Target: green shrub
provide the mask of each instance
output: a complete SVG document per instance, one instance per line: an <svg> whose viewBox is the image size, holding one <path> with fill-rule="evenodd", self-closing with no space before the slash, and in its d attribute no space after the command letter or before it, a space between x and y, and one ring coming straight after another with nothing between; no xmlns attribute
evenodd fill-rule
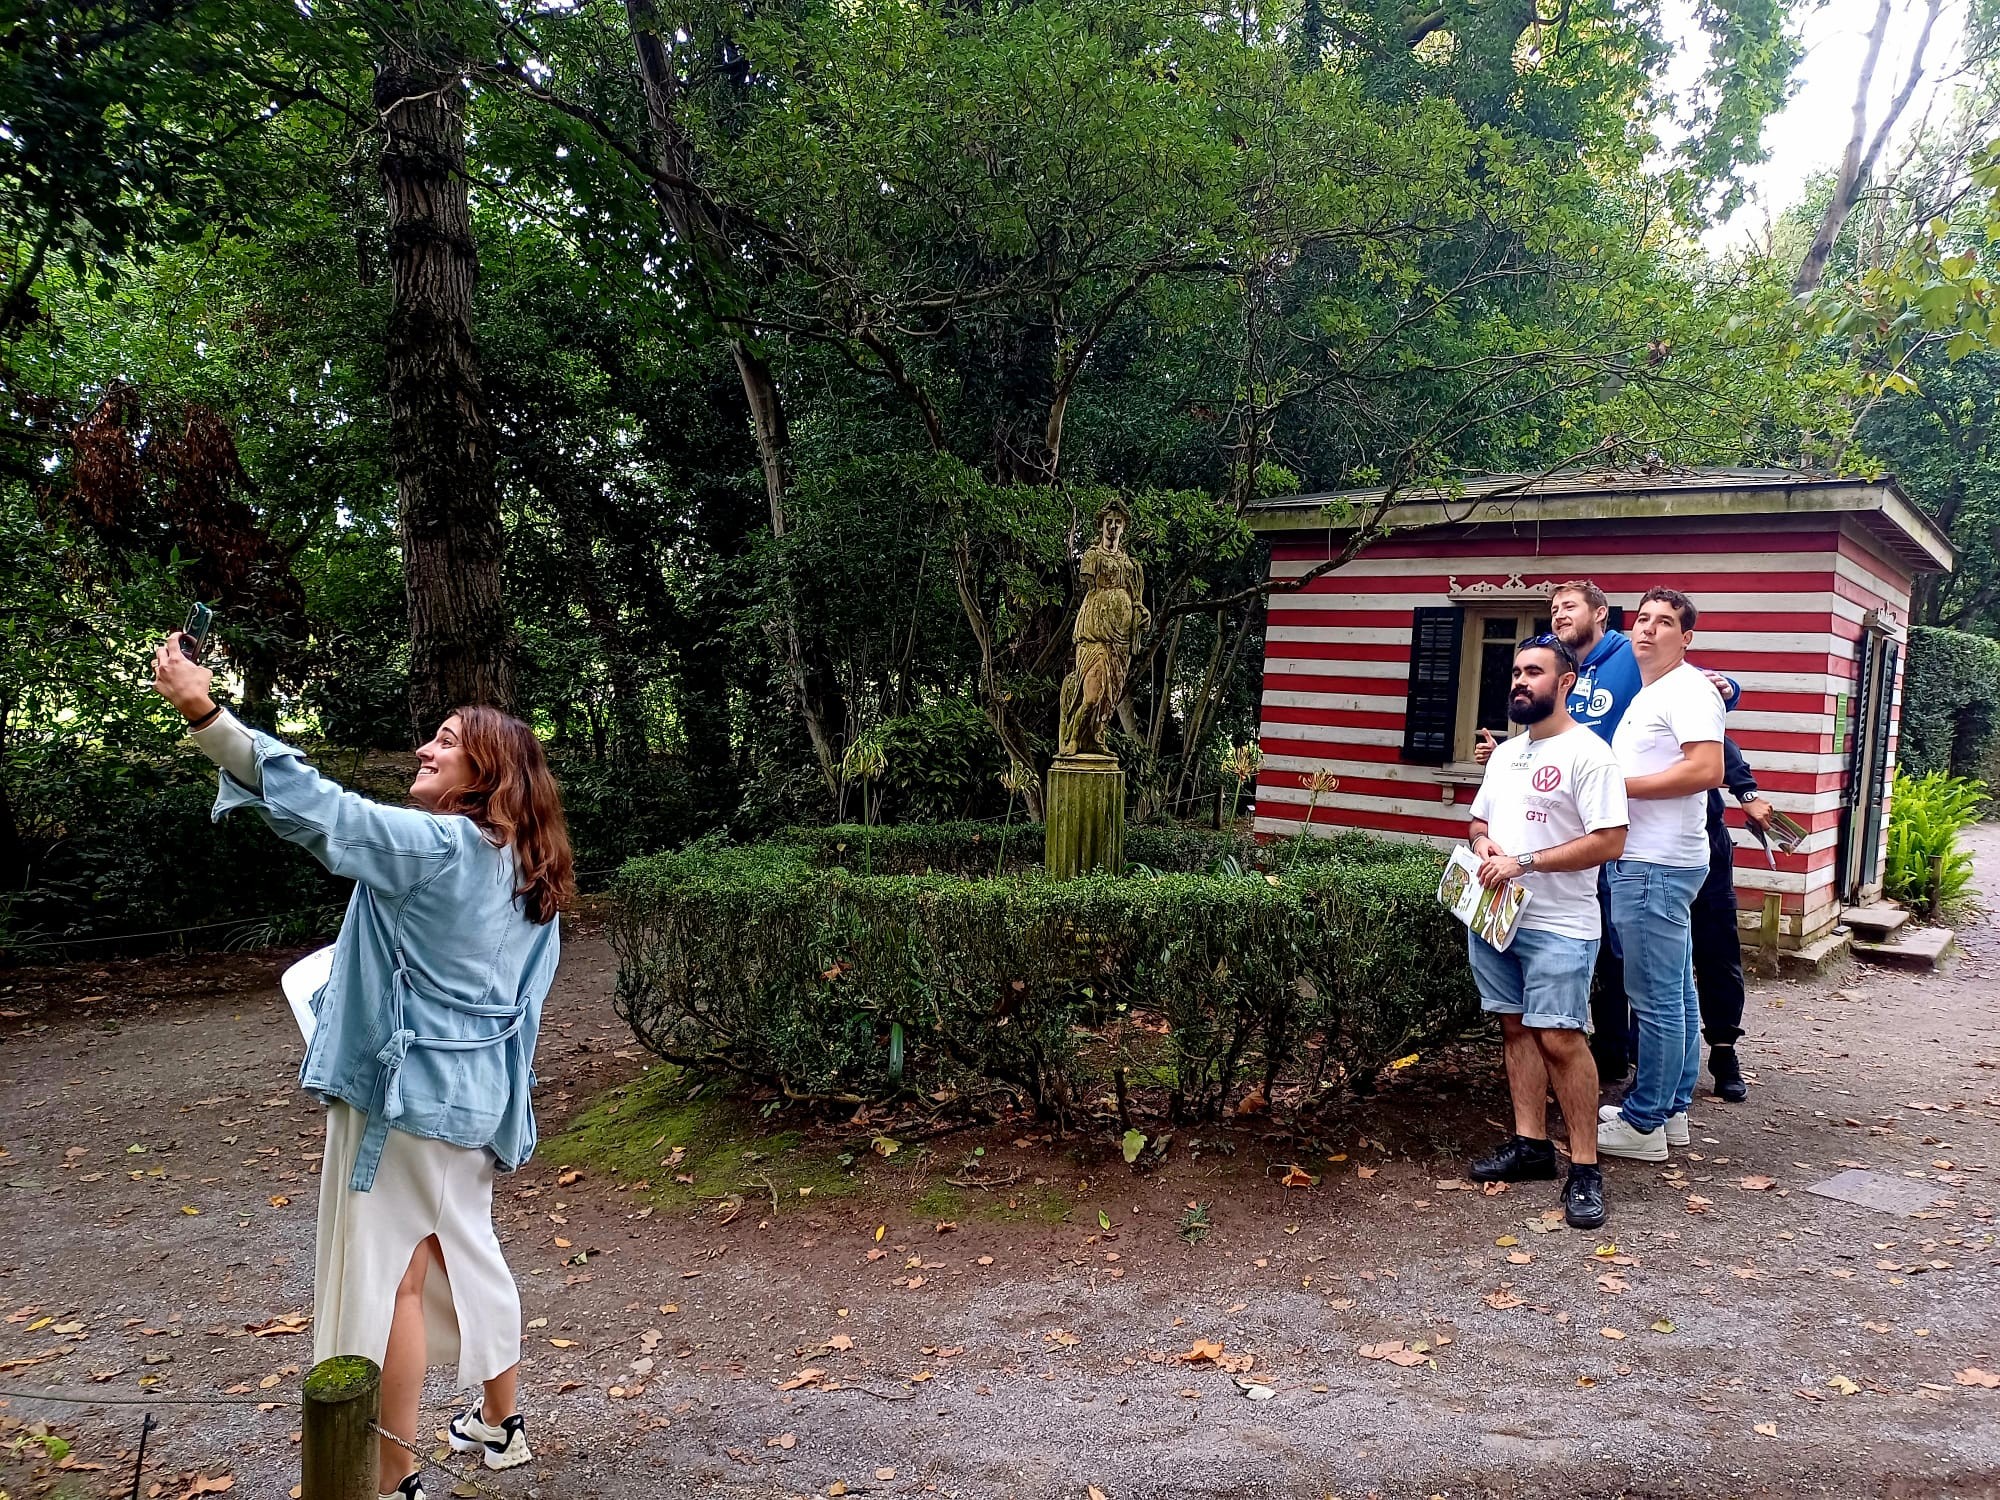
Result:
<svg viewBox="0 0 2000 1500"><path fill-rule="evenodd" d="M1315 1079L1368 1080L1384 1062L1474 1014L1462 929L1433 899L1440 861L1428 850L1351 841L1274 878L1176 872L1051 883L1032 870L995 879L986 863L997 830L990 828L876 829L875 875L854 869L862 829L818 830L746 849L706 844L629 864L616 879L612 939L620 960L616 1003L642 1042L668 1060L773 1084L796 1096L873 1099L895 1091L889 1063L892 1030L903 1037L901 1086L925 1093L1004 1090L1061 1120L1124 1069L1139 1067L1164 1081L1173 1117L1213 1116L1236 1080L1253 1067L1268 1081L1304 1062ZM1155 851L1192 856L1196 840L1174 837ZM896 873L920 858L937 874ZM972 875L947 872L970 851Z"/></svg>
<svg viewBox="0 0 2000 1500"><path fill-rule="evenodd" d="M1008 798L999 778L1007 764L1005 751L982 711L963 699L952 699L876 725L860 742L881 753L881 768L872 791L883 799L879 821L917 821L972 817L1002 811Z"/></svg>
<svg viewBox="0 0 2000 1500"><path fill-rule="evenodd" d="M238 814L215 826L209 818L216 792L214 768L191 747L162 758L84 754L42 763L13 808L28 860L25 887L0 895L0 955L47 960L73 955L63 944L92 940L83 953L113 954L123 946L102 939L182 928L195 928L179 940L194 946L242 946L263 931L278 930L290 941L308 941L333 931L348 890L301 849L280 840L254 815ZM142 946L156 949L177 940L148 939Z"/></svg>
<svg viewBox="0 0 2000 1500"><path fill-rule="evenodd" d="M2000 777L2000 717L1996 717L1996 704L2000 704L2000 641L1945 628L1912 628L1903 688L1898 757L1901 768L1916 776L1938 773L1975 777L1990 782Z"/></svg>
<svg viewBox="0 0 2000 1500"><path fill-rule="evenodd" d="M1891 898L1917 908L1947 907L1962 901L1970 888L1972 858L1959 847L1959 833L1979 820L1987 806L1987 788L1983 782L1934 772L1923 776L1898 775L1892 801L1884 891Z"/></svg>

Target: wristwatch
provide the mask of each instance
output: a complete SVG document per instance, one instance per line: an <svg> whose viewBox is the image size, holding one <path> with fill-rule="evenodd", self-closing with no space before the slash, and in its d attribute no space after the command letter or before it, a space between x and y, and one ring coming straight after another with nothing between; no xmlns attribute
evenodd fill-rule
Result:
<svg viewBox="0 0 2000 1500"><path fill-rule="evenodd" d="M1533 870L1537 855L1533 852L1530 852L1516 856L1517 863L1523 871Z"/></svg>

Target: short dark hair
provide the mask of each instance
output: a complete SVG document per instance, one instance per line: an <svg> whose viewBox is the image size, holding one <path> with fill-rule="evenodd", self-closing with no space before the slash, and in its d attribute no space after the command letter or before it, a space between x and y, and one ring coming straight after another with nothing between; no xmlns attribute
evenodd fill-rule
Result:
<svg viewBox="0 0 2000 1500"><path fill-rule="evenodd" d="M1698 611L1692 600L1678 590L1663 586L1657 586L1645 592L1640 601L1640 607L1651 601L1665 602L1677 611L1683 631L1693 631L1698 617Z"/></svg>
<svg viewBox="0 0 2000 1500"><path fill-rule="evenodd" d="M1551 651L1557 658L1562 671L1574 674L1578 671L1578 662L1572 648L1559 637L1551 633L1544 633L1521 641L1516 648L1516 655L1531 649L1546 649Z"/></svg>
<svg viewBox="0 0 2000 1500"><path fill-rule="evenodd" d="M1573 592L1581 595L1592 609L1609 609L1609 600L1605 593L1591 581L1582 579L1575 579L1559 584L1550 591L1550 598L1565 592Z"/></svg>

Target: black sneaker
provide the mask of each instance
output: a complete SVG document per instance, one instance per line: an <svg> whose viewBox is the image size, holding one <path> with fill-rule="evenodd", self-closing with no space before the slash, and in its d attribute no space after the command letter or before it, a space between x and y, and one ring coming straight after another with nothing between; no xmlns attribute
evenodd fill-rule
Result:
<svg viewBox="0 0 2000 1500"><path fill-rule="evenodd" d="M1747 1098L1747 1087L1733 1046L1716 1046L1711 1049L1709 1063L1717 1097L1728 1102L1744 1102Z"/></svg>
<svg viewBox="0 0 2000 1500"><path fill-rule="evenodd" d="M1595 1229L1606 1223L1607 1215L1601 1170L1596 1164L1572 1164L1562 1194L1565 1220L1573 1229Z"/></svg>
<svg viewBox="0 0 2000 1500"><path fill-rule="evenodd" d="M1470 1164L1468 1174L1473 1180L1514 1182L1552 1180L1557 1176L1555 1152L1551 1142L1513 1135L1493 1153Z"/></svg>

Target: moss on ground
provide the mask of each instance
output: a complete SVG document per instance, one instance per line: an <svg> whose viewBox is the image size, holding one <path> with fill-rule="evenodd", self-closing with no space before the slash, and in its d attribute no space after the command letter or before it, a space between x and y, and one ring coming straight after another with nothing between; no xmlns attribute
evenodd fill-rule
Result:
<svg viewBox="0 0 2000 1500"><path fill-rule="evenodd" d="M630 1084L610 1090L592 1101L559 1134L541 1144L536 1154L541 1163L583 1168L625 1184L645 1183L640 1195L660 1205L686 1204L737 1194L753 1201L775 1190L780 1203L799 1204L803 1188L808 1202L852 1194L860 1184L840 1163L841 1147L809 1143L801 1129L776 1129L753 1107L724 1098L690 1097L690 1086L679 1068L656 1064Z"/></svg>

